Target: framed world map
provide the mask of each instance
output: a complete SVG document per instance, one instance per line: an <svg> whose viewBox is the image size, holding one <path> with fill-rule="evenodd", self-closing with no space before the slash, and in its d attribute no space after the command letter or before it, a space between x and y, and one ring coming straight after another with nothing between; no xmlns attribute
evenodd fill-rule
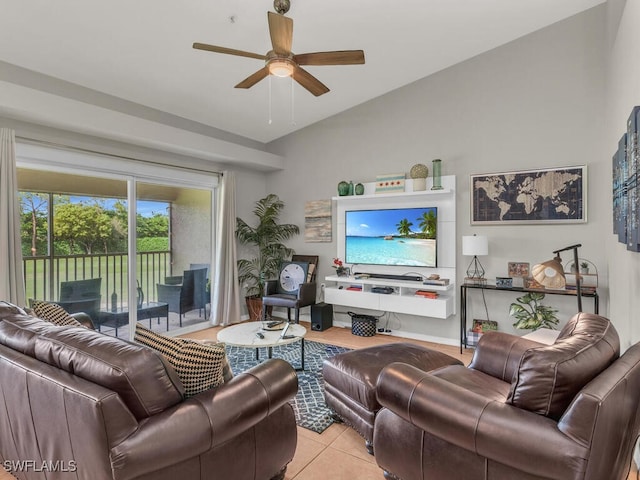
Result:
<svg viewBox="0 0 640 480"><path fill-rule="evenodd" d="M475 174L470 176L471 208L471 225L488 224L519 224L542 223L552 224L557 223L583 223L587 222L586 199L586 189L587 185L586 166L574 166L525 171L484 174Z"/></svg>

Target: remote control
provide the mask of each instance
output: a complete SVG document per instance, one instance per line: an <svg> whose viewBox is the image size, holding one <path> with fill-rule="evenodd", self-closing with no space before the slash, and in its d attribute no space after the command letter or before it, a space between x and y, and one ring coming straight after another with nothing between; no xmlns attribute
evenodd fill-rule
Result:
<svg viewBox="0 0 640 480"><path fill-rule="evenodd" d="M260 332L257 332L256 335L258 338L262 339L266 338L263 336L265 335Z"/></svg>
<svg viewBox="0 0 640 480"><path fill-rule="evenodd" d="M272 321L267 323L267 328L273 328L285 322L281 321Z"/></svg>

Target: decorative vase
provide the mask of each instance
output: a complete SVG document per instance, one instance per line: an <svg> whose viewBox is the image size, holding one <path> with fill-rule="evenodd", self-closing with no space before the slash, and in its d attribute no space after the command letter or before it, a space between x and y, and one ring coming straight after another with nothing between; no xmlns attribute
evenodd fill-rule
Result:
<svg viewBox="0 0 640 480"><path fill-rule="evenodd" d="M365 188L363 184L361 183L357 183L354 188L356 196L357 195L363 195L364 193Z"/></svg>
<svg viewBox="0 0 640 480"><path fill-rule="evenodd" d="M413 191L422 191L426 190L426 178L414 178L413 181Z"/></svg>
<svg viewBox="0 0 640 480"><path fill-rule="evenodd" d="M411 169L409 173L413 181L413 191L422 191L426 189L426 179L428 176L429 171L428 167L422 164L415 164Z"/></svg>
<svg viewBox="0 0 640 480"><path fill-rule="evenodd" d="M354 195L354 185L352 181L350 181L349 184L348 191L348 195Z"/></svg>
<svg viewBox="0 0 640 480"><path fill-rule="evenodd" d="M345 181L341 181L338 185L338 195L341 196L345 196L349 195L349 183Z"/></svg>
<svg viewBox="0 0 640 480"><path fill-rule="evenodd" d="M438 190L443 189L441 182L441 159L434 159L432 162L433 179L433 183L432 190Z"/></svg>

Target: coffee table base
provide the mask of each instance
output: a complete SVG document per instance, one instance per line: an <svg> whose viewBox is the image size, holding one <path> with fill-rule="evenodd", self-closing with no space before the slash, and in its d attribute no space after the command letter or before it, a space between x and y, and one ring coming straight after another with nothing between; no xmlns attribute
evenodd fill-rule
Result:
<svg viewBox="0 0 640 480"><path fill-rule="evenodd" d="M300 353L301 363L300 367L294 367L294 371L304 371L305 367L304 344L304 338L303 337L300 339L301 351ZM267 353L268 359L271 359L272 357L273 346L267 346ZM256 347L256 360L260 361L259 354L260 347Z"/></svg>

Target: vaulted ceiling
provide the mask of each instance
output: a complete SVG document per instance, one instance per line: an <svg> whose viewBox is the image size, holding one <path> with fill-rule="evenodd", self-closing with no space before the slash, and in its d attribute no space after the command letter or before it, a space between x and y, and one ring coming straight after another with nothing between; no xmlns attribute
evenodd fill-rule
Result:
<svg viewBox="0 0 640 480"><path fill-rule="evenodd" d="M366 64L350 66L309 66L305 68L330 88L330 92L317 98L287 78L269 77L248 90L233 88L240 81L263 66L262 60L194 50L191 43L200 42L263 54L271 50L266 11L274 11L272 0L185 1L165 0L61 0L3 0L0 21L0 61L44 75L43 85L34 87L46 90L45 79L56 79L163 112L259 142L266 143L575 14L599 4L604 0L381 0L354 1L320 0L293 0L287 15L294 20L293 53L356 49L365 50Z"/></svg>

